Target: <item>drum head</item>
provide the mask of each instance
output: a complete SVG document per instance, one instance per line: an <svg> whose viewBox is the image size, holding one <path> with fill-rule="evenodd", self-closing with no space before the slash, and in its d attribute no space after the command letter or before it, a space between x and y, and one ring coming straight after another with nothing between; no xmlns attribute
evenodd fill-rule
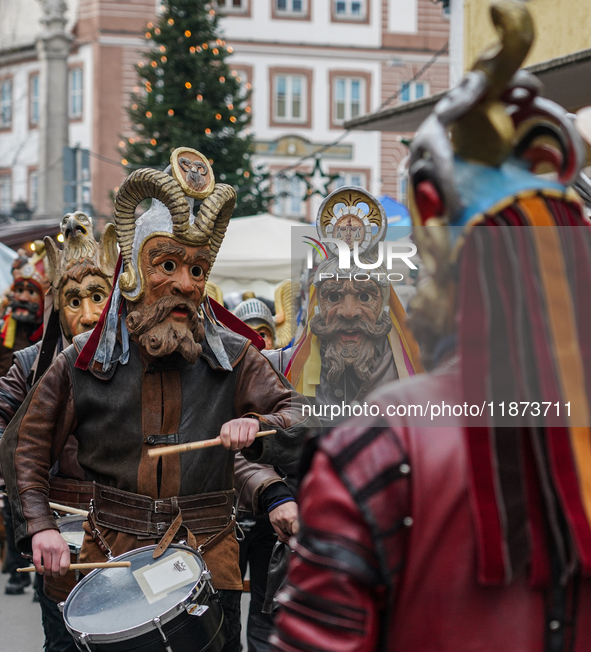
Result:
<svg viewBox="0 0 591 652"><path fill-rule="evenodd" d="M112 568L95 570L80 582L68 597L63 614L65 622L71 629L91 635L96 634L109 635L131 630L162 616L182 602L199 582L204 569L202 558L190 549L178 546L170 546L159 559L154 560L152 556L155 545L118 556L116 561L131 561L131 568Z"/></svg>

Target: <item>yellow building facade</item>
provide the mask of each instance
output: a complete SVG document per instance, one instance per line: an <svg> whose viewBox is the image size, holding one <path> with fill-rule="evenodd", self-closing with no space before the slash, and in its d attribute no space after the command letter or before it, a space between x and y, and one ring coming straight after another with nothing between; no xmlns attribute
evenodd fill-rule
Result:
<svg viewBox="0 0 591 652"><path fill-rule="evenodd" d="M536 31L536 39L524 65L529 66L591 48L591 0L531 0L526 4L532 15ZM482 53L483 47L498 41L490 20L490 0L464 0L464 67L470 69L477 56Z"/></svg>

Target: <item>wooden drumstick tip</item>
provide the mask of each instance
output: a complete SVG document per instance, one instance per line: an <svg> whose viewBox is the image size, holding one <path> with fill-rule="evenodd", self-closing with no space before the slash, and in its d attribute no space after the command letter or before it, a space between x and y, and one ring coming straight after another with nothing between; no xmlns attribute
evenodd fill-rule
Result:
<svg viewBox="0 0 591 652"><path fill-rule="evenodd" d="M117 568L130 567L132 562L126 561L115 561L113 562L78 563L69 564L69 570L91 570L99 568ZM35 572L36 570L34 566L17 569L17 572Z"/></svg>
<svg viewBox="0 0 591 652"><path fill-rule="evenodd" d="M154 449L148 450L148 457L157 457L207 448L220 445L222 444L220 436L215 438L201 441L156 448ZM256 438L273 434L277 432L274 428L273 430L260 431L256 434Z"/></svg>

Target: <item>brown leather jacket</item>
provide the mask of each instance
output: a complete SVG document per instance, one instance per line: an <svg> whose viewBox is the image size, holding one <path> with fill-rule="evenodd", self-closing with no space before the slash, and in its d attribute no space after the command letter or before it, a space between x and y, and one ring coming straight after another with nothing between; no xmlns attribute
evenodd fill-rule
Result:
<svg viewBox="0 0 591 652"><path fill-rule="evenodd" d="M0 378L0 438L16 412L25 399L31 388L27 380L33 363L41 349L41 343L37 343L13 355L13 363L6 375ZM238 453L235 458L235 490L239 505L238 509L259 515L263 514L259 504L259 500L264 491L272 485L280 482L287 485L271 466L247 461L242 454ZM74 436L70 436L59 459L59 465L56 469L60 476L72 480L85 480L85 475L77 460L78 443ZM50 489L50 498L59 503L82 508L88 507L88 503L82 505L74 504L59 486L61 491L53 497ZM0 485L4 481L0 471Z"/></svg>
<svg viewBox="0 0 591 652"><path fill-rule="evenodd" d="M14 508L17 544L27 550L33 533L56 527L47 503L48 473L71 433L77 438L79 445L78 459L88 478L105 485L155 498L191 495L233 489L234 454L218 446L185 455L148 458L149 436L177 433L180 442L214 438L225 421L241 416L258 417L262 428L276 428L278 434L257 440L244 454L248 459L262 463L283 464L292 462L299 454L301 440L307 428L318 425L314 418L302 419L304 398L294 392L285 380L247 340L224 329L220 334L233 368L232 372L223 371L204 341L202 357L193 366L182 360L146 360L132 342L129 364L116 366L107 379L74 368L77 351L72 347L63 352L30 394L6 432L0 445L0 457ZM217 588L236 589L241 587L237 541L229 535L205 555ZM115 555L148 543L128 534L112 531L103 533ZM80 559L103 558L96 545L87 536ZM160 483L158 468L159 458L162 466Z"/></svg>

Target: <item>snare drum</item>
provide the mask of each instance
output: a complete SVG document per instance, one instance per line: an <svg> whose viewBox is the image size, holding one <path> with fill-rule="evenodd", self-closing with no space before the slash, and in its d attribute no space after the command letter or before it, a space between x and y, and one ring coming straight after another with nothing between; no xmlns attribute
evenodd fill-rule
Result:
<svg viewBox="0 0 591 652"><path fill-rule="evenodd" d="M57 525L62 536L68 545L72 557L72 563L78 562L84 536L83 524L87 517L80 515L72 515L57 519Z"/></svg>
<svg viewBox="0 0 591 652"><path fill-rule="evenodd" d="M115 561L131 561L131 568L107 568L94 570L74 588L63 608L64 621L78 648L85 652L219 652L224 644L223 624L224 620L223 612L210 581L210 575L200 554L189 548L179 544L170 546L157 561L152 556L155 546L149 546L118 556Z"/></svg>
<svg viewBox="0 0 591 652"><path fill-rule="evenodd" d="M70 563L77 563L79 560L80 552L84 536L83 524L87 517L80 515L72 515L56 519L56 523L59 529L60 533L67 543L70 550ZM53 601L58 602L65 601L70 593L76 585L78 578L78 571L69 571L63 576L45 576L43 581L45 594Z"/></svg>

